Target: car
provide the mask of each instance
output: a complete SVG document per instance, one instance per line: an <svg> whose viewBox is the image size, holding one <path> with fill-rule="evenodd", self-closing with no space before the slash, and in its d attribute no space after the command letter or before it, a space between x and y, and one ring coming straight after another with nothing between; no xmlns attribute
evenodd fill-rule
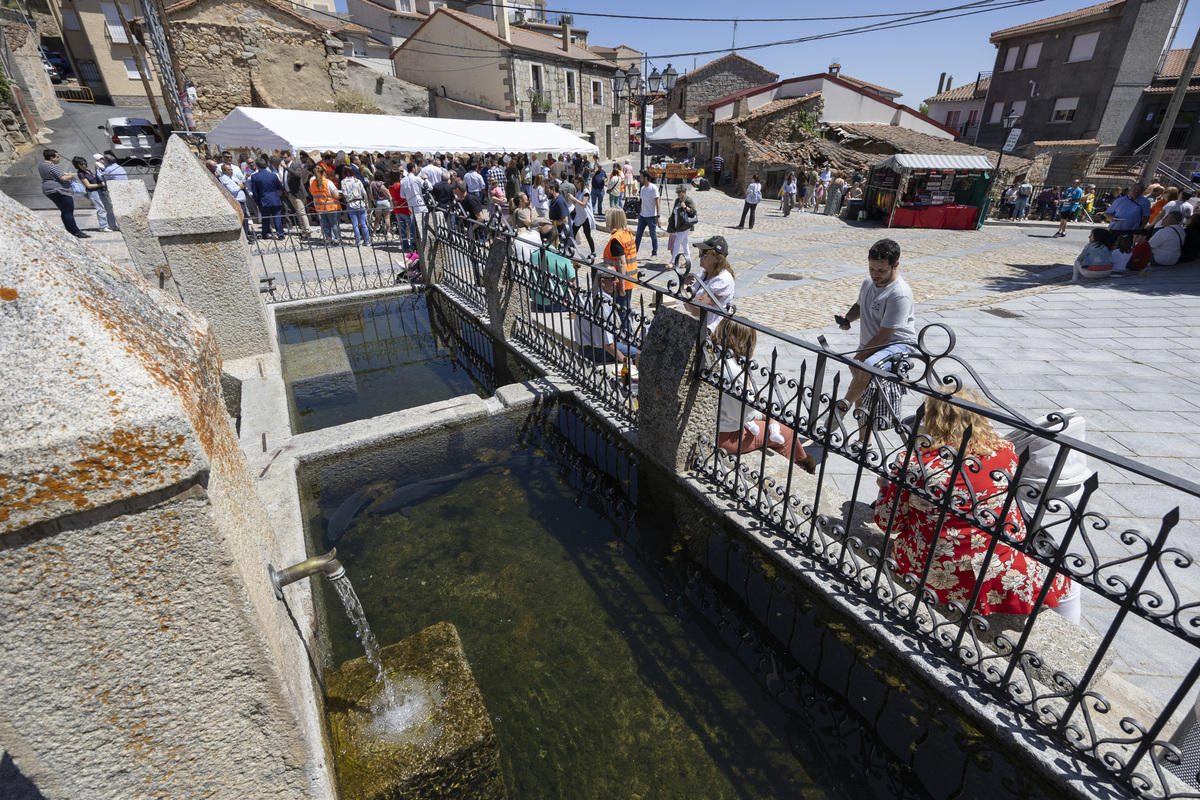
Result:
<svg viewBox="0 0 1200 800"><path fill-rule="evenodd" d="M44 69L52 84L59 84L63 82L63 77L59 69L48 61L43 59L42 63Z"/></svg>
<svg viewBox="0 0 1200 800"><path fill-rule="evenodd" d="M140 118L115 117L108 119L104 125L98 126L105 134L109 141L108 148L121 164L131 161L140 161L150 163L160 162L165 151L165 144L154 122Z"/></svg>
<svg viewBox="0 0 1200 800"><path fill-rule="evenodd" d="M62 55L43 46L39 46L39 51L44 61L48 62L57 69L60 75L65 78L73 76L73 71L68 60Z"/></svg>

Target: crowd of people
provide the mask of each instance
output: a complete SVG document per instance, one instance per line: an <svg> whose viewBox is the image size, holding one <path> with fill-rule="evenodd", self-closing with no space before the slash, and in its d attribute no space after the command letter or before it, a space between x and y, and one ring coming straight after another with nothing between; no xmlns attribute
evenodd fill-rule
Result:
<svg viewBox="0 0 1200 800"><path fill-rule="evenodd" d="M1155 267L1171 266L1192 261L1200 256L1200 215L1194 215L1195 207L1190 192L1157 184L1145 187L1141 184L1136 184L1114 196L1102 214L1109 220L1108 226L1094 228L1074 265L1073 280L1082 281L1133 274L1148 274Z"/></svg>
<svg viewBox="0 0 1200 800"><path fill-rule="evenodd" d="M863 197L863 174L856 172L848 180L844 171L831 169L827 166L819 171L815 168L789 172L781 187L778 198L783 216L788 217L793 209L839 217L852 207L852 201L861 201ZM753 229L757 207L764 199L761 179L758 174L752 174L745 193L745 201L737 229ZM713 172L720 176L720 162L724 161L718 156L713 159Z"/></svg>

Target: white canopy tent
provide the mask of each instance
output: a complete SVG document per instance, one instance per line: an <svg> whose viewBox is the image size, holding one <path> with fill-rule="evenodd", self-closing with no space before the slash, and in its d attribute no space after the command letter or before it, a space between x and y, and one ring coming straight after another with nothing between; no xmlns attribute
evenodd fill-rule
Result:
<svg viewBox="0 0 1200 800"><path fill-rule="evenodd" d="M286 149L297 150L323 150L464 153L502 152L507 153L599 153L598 147L570 131L551 123L465 120L238 107L207 134L207 141L222 147L246 147L265 151Z"/></svg>
<svg viewBox="0 0 1200 800"><path fill-rule="evenodd" d="M646 137L649 144L677 144L707 142L708 137L688 125L676 114L672 114L670 118Z"/></svg>

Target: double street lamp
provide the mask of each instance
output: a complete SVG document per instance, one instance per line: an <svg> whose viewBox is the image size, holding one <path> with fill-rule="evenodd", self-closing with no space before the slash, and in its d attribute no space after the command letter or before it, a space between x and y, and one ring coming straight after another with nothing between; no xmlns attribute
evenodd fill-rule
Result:
<svg viewBox="0 0 1200 800"><path fill-rule="evenodd" d="M641 123L640 169L645 170L645 152L647 144L646 131L647 126L646 111L648 103L659 93L664 91L668 93L674 89L679 74L668 64L667 69L661 75L656 68L645 81L636 63L626 72L618 69L612 79L614 95L618 101L630 100L638 104L639 112L639 119Z"/></svg>

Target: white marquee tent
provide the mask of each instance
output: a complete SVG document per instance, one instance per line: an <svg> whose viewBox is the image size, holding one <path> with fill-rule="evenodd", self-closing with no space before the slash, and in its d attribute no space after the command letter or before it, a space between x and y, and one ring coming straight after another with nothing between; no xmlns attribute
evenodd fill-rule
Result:
<svg viewBox="0 0 1200 800"><path fill-rule="evenodd" d="M647 137L647 141L652 144L671 144L708 142L708 137L697 130L689 126L676 114L672 114L670 118L662 125L655 129Z"/></svg>
<svg viewBox="0 0 1200 800"><path fill-rule="evenodd" d="M207 134L207 142L223 147L245 147L266 151L286 149L303 150L387 151L437 153L599 153L598 147L570 131L551 123L465 120L238 107Z"/></svg>

